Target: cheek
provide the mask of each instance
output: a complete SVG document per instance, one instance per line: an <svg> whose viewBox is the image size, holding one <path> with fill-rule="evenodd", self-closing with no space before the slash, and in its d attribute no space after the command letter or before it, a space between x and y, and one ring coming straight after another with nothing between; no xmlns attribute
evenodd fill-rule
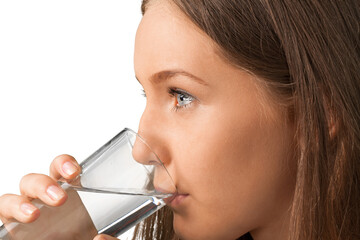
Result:
<svg viewBox="0 0 360 240"><path fill-rule="evenodd" d="M261 127L258 114L250 112L245 114L243 110L240 114L234 114L234 111L221 111L217 108L210 108L210 107L192 116L191 120L186 120L182 122L176 122L172 128L174 131L179 130L174 135L171 146L172 158L177 165L177 169L181 170L185 177L190 176L199 183L210 183L218 178L227 174L241 175L247 173L250 167L255 164L254 155L264 152L260 145L267 145L264 142L264 131Z"/></svg>
<svg viewBox="0 0 360 240"><path fill-rule="evenodd" d="M178 138L173 140L177 147L173 149L173 159L176 165L177 173L180 183L191 195L191 200L186 217L175 216L179 228L184 223L188 230L193 228L209 234L207 238L220 234L222 239L232 233L237 237L241 234L254 228L275 216L280 206L288 206L287 202L291 191L288 187L292 177L285 164L288 160L289 143L291 134L284 130L282 125L263 117L261 111L254 111L254 105L247 108L243 107L241 112L236 113L222 109L223 114L219 115L219 109L213 110L207 109L194 121L183 126L183 131L176 134ZM210 230L216 228L216 233Z"/></svg>

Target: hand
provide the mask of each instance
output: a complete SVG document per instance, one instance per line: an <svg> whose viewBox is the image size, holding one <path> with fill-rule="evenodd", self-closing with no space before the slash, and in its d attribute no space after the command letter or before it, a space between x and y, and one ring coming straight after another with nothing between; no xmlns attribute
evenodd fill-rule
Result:
<svg viewBox="0 0 360 240"><path fill-rule="evenodd" d="M6 194L0 197L0 220L4 223L15 220L24 223L29 223L34 221L39 217L40 213L39 209L34 206L30 201L34 199L39 199L46 204L50 206L60 206L67 200L67 193L56 183L62 177L67 180L74 179L80 172L80 167L74 158L68 155L60 155L54 159L50 166L50 176L39 174L29 174L23 177L20 183L20 189L21 195L10 194Z"/></svg>
<svg viewBox="0 0 360 240"><path fill-rule="evenodd" d="M39 174L29 174L23 177L20 183L20 189L21 195L7 194L0 197L0 219L5 224L14 220L27 224L22 226L21 232L26 232L26 239L50 239L87 239L98 234L90 219L76 191L70 189L66 192L58 185L57 181L61 178L67 180L71 180L77 177L80 172L80 167L74 158L68 155L62 155L55 158L50 166L50 176ZM62 206L60 211L63 216L67 215L72 217L74 222L70 225L65 221L61 228L63 233L56 233L57 236L49 236L43 231L47 231L50 234L55 233L57 229L51 230L54 226L58 228L59 226L58 218L51 217L60 213L56 208L46 208L46 210L42 210L43 217L40 222L33 222L40 216L40 210L32 204L37 201L36 199L40 199L45 204L51 206ZM99 235L94 238L98 240L117 239L106 235ZM69 205L64 204L68 197L73 204ZM13 229L12 234L22 234ZM42 221L47 221L45 226Z"/></svg>

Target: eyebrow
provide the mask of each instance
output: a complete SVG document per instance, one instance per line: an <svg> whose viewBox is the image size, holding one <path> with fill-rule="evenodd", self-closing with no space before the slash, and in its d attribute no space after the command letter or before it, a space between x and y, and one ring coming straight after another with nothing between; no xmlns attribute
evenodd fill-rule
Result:
<svg viewBox="0 0 360 240"><path fill-rule="evenodd" d="M207 85L209 84L202 79L190 73L180 69L176 69L174 70L166 70L158 72L154 74L149 78L151 82L155 83L159 83L163 81L165 81L171 78L173 78L177 76L184 76L202 85L208 86ZM135 76L138 81L140 82L136 76Z"/></svg>

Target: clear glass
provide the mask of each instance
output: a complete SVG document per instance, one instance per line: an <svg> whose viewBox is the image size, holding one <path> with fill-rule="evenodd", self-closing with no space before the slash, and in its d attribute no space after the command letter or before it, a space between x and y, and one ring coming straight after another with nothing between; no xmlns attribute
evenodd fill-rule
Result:
<svg viewBox="0 0 360 240"><path fill-rule="evenodd" d="M176 188L164 165L142 138L130 129L125 129L80 164L82 171L78 177L70 182L60 181L61 186L68 193L68 198L64 205L57 207L46 206L39 200L33 200L33 204L40 208L40 217L32 223L24 224L16 222L5 223L0 230L0 240L46 240L54 240L61 239L72 240L91 239L99 233L102 233L117 237L165 205L164 200L173 196L176 192Z"/></svg>

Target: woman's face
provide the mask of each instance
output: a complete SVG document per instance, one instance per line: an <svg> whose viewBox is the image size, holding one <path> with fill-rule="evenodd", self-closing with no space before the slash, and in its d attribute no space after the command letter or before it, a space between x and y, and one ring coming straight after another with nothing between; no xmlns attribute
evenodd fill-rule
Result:
<svg viewBox="0 0 360 240"><path fill-rule="evenodd" d="M135 46L135 73L146 94L147 102L139 127L139 132L149 143L165 164L177 187L180 195L168 205L174 210L174 227L177 234L182 239L235 239L250 231L254 237L264 238L268 234L280 234L283 225L285 234L293 190L295 176L292 157L293 130L291 124L287 122L286 112L271 101L267 94L261 87L260 81L253 76L229 64L220 57L212 40L197 28L175 7L164 1L156 1L147 10L138 28Z"/></svg>

